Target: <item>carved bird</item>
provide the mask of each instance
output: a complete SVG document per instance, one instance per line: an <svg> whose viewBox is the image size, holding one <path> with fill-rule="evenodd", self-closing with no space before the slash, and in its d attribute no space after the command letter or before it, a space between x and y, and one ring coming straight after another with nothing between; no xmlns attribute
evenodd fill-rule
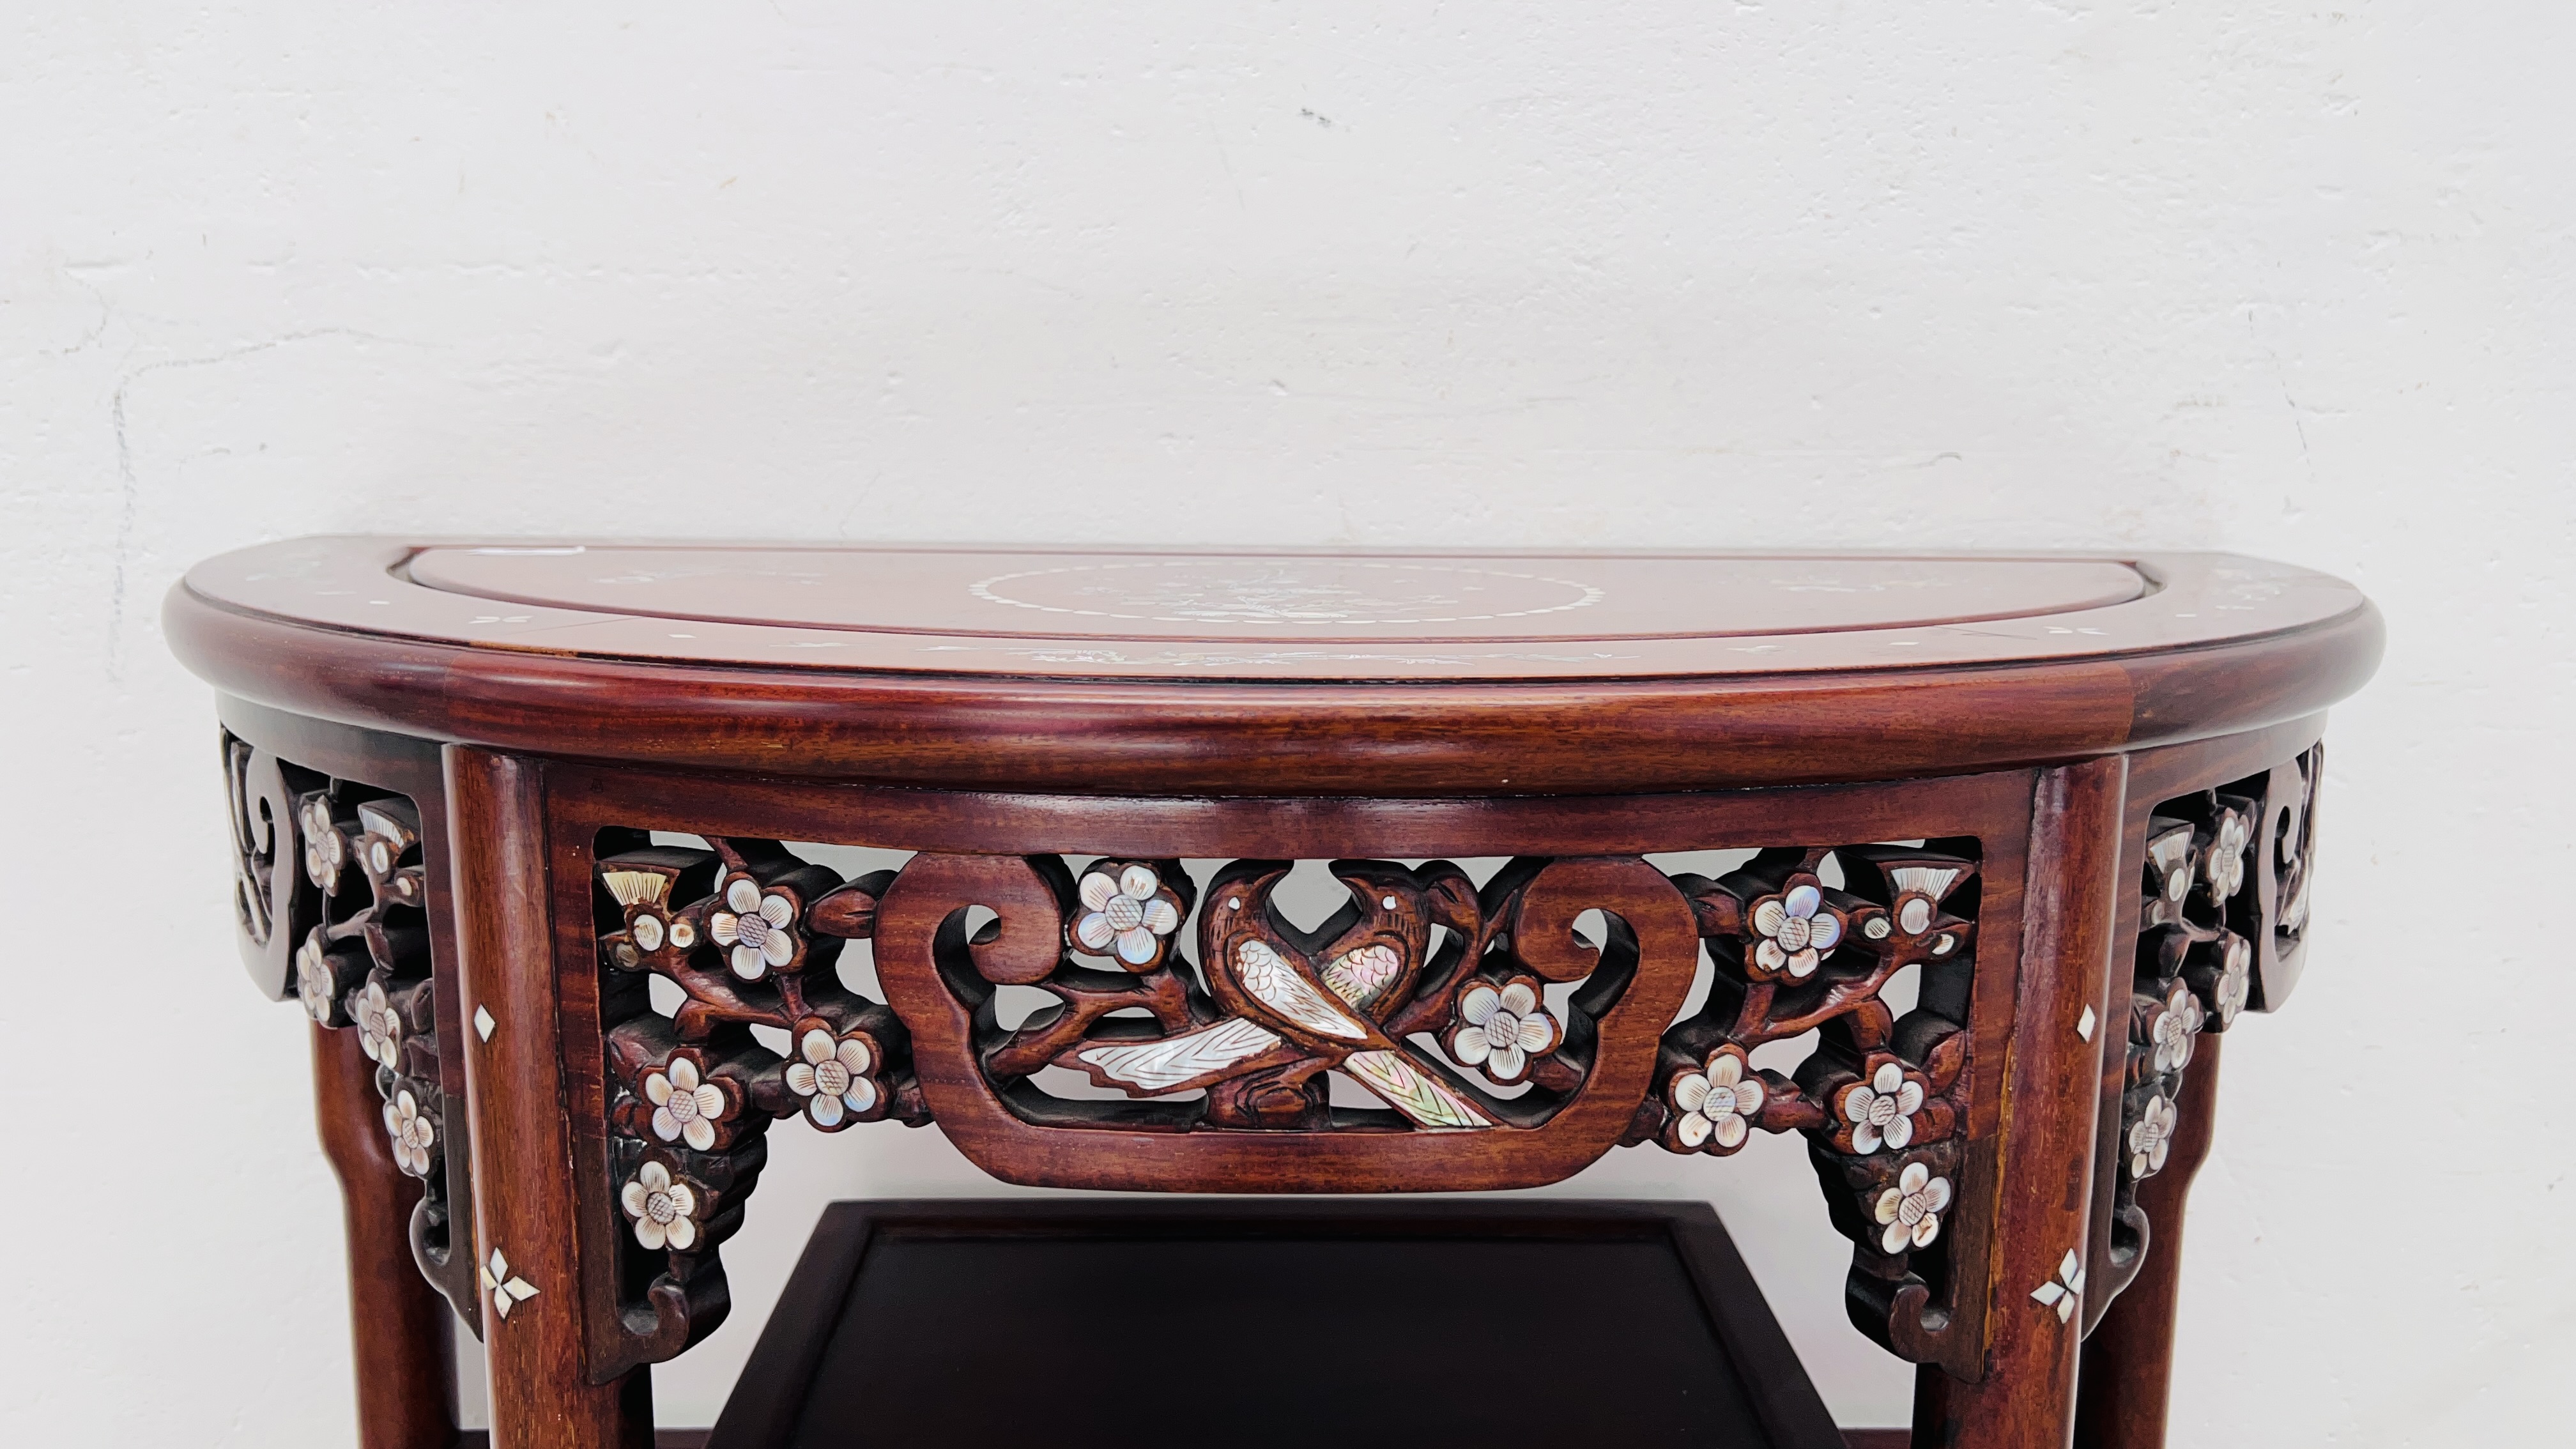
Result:
<svg viewBox="0 0 2576 1449"><path fill-rule="evenodd" d="M1454 867L1418 873L1383 861L1340 861L1331 868L1352 895L1349 905L1313 933L1298 931L1272 912L1270 895L1291 868L1283 862L1241 862L1219 875L1206 896L1199 931L1209 990L1229 1015L1220 1022L1156 1041L1097 1046L1079 1053L1079 1060L1119 1084L1155 1093L1208 1085L1250 1071L1277 1071L1296 1084L1336 1066L1420 1127L1477 1130L1494 1124L1468 1097L1397 1044L1383 1024L1404 1001L1424 965L1433 924L1472 934L1476 917L1474 889Z"/></svg>

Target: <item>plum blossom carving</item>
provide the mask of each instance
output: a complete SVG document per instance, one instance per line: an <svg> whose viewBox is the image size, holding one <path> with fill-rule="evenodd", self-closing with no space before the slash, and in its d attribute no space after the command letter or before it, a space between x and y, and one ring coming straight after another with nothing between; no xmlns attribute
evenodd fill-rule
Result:
<svg viewBox="0 0 2576 1449"><path fill-rule="evenodd" d="M749 875L732 874L722 882L719 907L707 916L707 935L725 950L732 974L745 980L757 980L795 960L798 948L793 926L798 913L794 900L782 892L764 892Z"/></svg>
<svg viewBox="0 0 2576 1449"><path fill-rule="evenodd" d="M401 1018L380 980L370 980L352 1001L350 1013L361 1033L362 1046L367 1056L387 1068L396 1068L404 1031Z"/></svg>
<svg viewBox="0 0 2576 1449"><path fill-rule="evenodd" d="M317 927L297 949L295 959L299 1002L315 1022L328 1026L337 1012L339 992L338 977L322 944L322 931Z"/></svg>
<svg viewBox="0 0 2576 1449"><path fill-rule="evenodd" d="M1902 1169L1897 1184L1882 1191L1875 1206L1875 1218L1883 1227L1880 1245L1883 1252L1891 1254L1930 1245L1939 1234L1940 1214L1951 1203L1952 1189L1946 1177L1934 1177L1923 1163L1910 1163Z"/></svg>
<svg viewBox="0 0 2576 1449"><path fill-rule="evenodd" d="M2206 874L2212 897L2222 904L2233 899L2243 885L2247 854L2252 832L2248 818L2235 810L2223 810L2219 814L2207 860Z"/></svg>
<svg viewBox="0 0 2576 1449"><path fill-rule="evenodd" d="M1461 994L1457 1007L1459 1023L1449 1042L1451 1053L1462 1065L1477 1067L1500 1083L1520 1081L1532 1060L1552 1050L1562 1041L1562 1029L1544 1007L1536 979L1517 976L1500 987L1480 981Z"/></svg>
<svg viewBox="0 0 2576 1449"><path fill-rule="evenodd" d="M1160 958L1183 917L1182 903L1151 866L1139 862L1118 866L1102 861L1085 872L1077 888L1084 911L1071 930L1079 947L1094 954L1113 954L1124 965L1136 970L1150 967Z"/></svg>
<svg viewBox="0 0 2576 1449"><path fill-rule="evenodd" d="M2251 940L2230 933L2222 939L2221 962L2212 984L2213 1004L2221 1030L2231 1025L2248 1004L2254 949Z"/></svg>
<svg viewBox="0 0 2576 1449"><path fill-rule="evenodd" d="M631 1221L635 1239L647 1250L687 1251L697 1241L698 1227L695 1217L699 1206L695 1191L686 1183L675 1179L662 1161L647 1159L621 1189L620 1204Z"/></svg>
<svg viewBox="0 0 2576 1449"><path fill-rule="evenodd" d="M666 945L684 951L695 945L695 930L686 919L665 920L657 911L647 908L636 912L628 927L630 939L641 952L648 954L659 951Z"/></svg>
<svg viewBox="0 0 2576 1449"><path fill-rule="evenodd" d="M383 1118L396 1162L403 1172L413 1177L426 1178L431 1170L431 1148L435 1140L435 1124L423 1113L412 1089L403 1086L383 1108Z"/></svg>
<svg viewBox="0 0 2576 1449"><path fill-rule="evenodd" d="M1753 962L1763 973L1785 973L1794 978L1803 978L1816 972L1823 955L1833 950L1843 936L1844 923L1839 913L1824 904L1822 891L1815 883L1801 881L1780 894L1756 901L1748 918L1758 938Z"/></svg>
<svg viewBox="0 0 2576 1449"><path fill-rule="evenodd" d="M716 1140L718 1126L730 1108L725 1092L714 1083L703 1079L701 1067L692 1054L681 1052L660 1068L644 1072L639 1087L652 1109L649 1120L652 1132L664 1142L681 1142L698 1151L711 1150Z"/></svg>
<svg viewBox="0 0 2576 1449"><path fill-rule="evenodd" d="M1696 1148L1713 1141L1721 1152L1735 1150L1747 1140L1752 1119L1761 1111L1767 1093L1762 1082L1750 1074L1743 1049L1729 1042L1710 1054L1699 1069L1676 1072L1667 1089L1668 1100L1678 1114L1673 1129L1674 1138L1685 1148Z"/></svg>
<svg viewBox="0 0 2576 1449"><path fill-rule="evenodd" d="M2153 1095L2128 1133L2130 1179L2141 1181L2162 1170L2165 1165L2178 1121L2178 1110L2171 1099L2160 1092Z"/></svg>
<svg viewBox="0 0 2576 1449"><path fill-rule="evenodd" d="M2152 1028L2153 1068L2158 1073L2177 1071L2187 1065L2191 1057L2195 1040L2204 1023L2203 1011L2188 987L2177 981L2155 1016Z"/></svg>
<svg viewBox="0 0 2576 1449"><path fill-rule="evenodd" d="M347 843L334 822L328 794L316 793L307 797L299 808L299 825L305 846L304 857L308 877L316 887L326 892L334 890L348 859Z"/></svg>
<svg viewBox="0 0 2576 1449"><path fill-rule="evenodd" d="M1955 866L1915 864L1892 867L1886 875L1897 894L1893 915L1895 926L1908 936L1922 936L1931 930L1939 915L1939 903L1959 882L1963 872ZM1889 936L1886 917L1874 917L1864 930L1873 940Z"/></svg>
<svg viewBox="0 0 2576 1449"><path fill-rule="evenodd" d="M1841 1095L1840 1115L1851 1124L1852 1151L1863 1156L1885 1147L1903 1150L1912 1140L1915 1128L1914 1117L1924 1104L1926 1093L1923 1081L1907 1073L1901 1064L1891 1058L1881 1060L1868 1080L1846 1088Z"/></svg>
<svg viewBox="0 0 2576 1449"><path fill-rule="evenodd" d="M802 1031L797 1042L797 1059L786 1067L784 1075L789 1090L804 1101L804 1112L817 1128L836 1129L875 1107L883 1094L871 1074L880 1058L866 1034L858 1031L838 1038L825 1025L817 1023Z"/></svg>

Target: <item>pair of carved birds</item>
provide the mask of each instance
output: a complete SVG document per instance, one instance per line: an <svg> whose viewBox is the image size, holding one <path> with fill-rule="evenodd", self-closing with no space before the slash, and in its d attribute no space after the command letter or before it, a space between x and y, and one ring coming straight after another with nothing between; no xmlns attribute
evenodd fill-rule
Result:
<svg viewBox="0 0 2576 1449"><path fill-rule="evenodd" d="M1421 1128L1471 1131L1496 1125L1466 1094L1400 1046L1388 1029L1389 1018L1408 1000L1425 967L1431 927L1436 924L1475 939L1478 911L1474 888L1454 867L1429 867L1420 872L1380 861L1336 861L1330 869L1349 891L1351 903L1311 934L1291 926L1273 911L1270 896L1292 867L1288 862L1239 862L1219 875L1208 890L1198 932L1209 991L1227 1014L1217 1022L1151 1041L1092 1046L1077 1056L1103 1080L1139 1094L1158 1094L1259 1077L1256 1095L1294 1104L1321 1104L1314 1079L1336 1067Z"/></svg>

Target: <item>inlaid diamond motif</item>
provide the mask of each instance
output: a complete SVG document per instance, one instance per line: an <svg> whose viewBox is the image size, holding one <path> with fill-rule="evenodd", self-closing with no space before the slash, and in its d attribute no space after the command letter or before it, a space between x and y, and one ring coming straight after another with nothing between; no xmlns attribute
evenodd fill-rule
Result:
<svg viewBox="0 0 2576 1449"><path fill-rule="evenodd" d="M2062 1324L2070 1320L2078 1304L2086 1273L2077 1254L2070 1250L2062 1259L2055 1279L2045 1282L2029 1296L2044 1307L2053 1307Z"/></svg>
<svg viewBox="0 0 2576 1449"><path fill-rule="evenodd" d="M479 1273L481 1285L490 1295L496 1314L505 1320L517 1304L538 1295L540 1290L523 1278L514 1275L502 1251L496 1247Z"/></svg>
<svg viewBox="0 0 2576 1449"><path fill-rule="evenodd" d="M478 1005L472 1018L474 1027L479 1038L487 1043L497 1028L497 1022L485 1007Z"/></svg>

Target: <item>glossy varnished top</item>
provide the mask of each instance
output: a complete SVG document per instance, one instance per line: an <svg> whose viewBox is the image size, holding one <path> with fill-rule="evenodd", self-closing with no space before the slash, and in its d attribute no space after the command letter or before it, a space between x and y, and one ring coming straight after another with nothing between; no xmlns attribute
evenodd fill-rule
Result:
<svg viewBox="0 0 2576 1449"><path fill-rule="evenodd" d="M2110 558L1564 554L1324 554L1284 551L1120 554L963 549L615 544L445 544L414 548L384 540L309 539L223 556L192 571L187 588L220 605L331 628L468 646L676 662L1052 677L1362 680L1620 678L2049 659L2186 645L2316 622L2359 604L2349 587L2314 573L2246 560L2196 558L2157 565Z"/></svg>
<svg viewBox="0 0 2576 1449"><path fill-rule="evenodd" d="M182 657L225 690L282 708L440 739L775 770L1052 788L1219 789L1266 769L1273 789L1371 792L1642 787L1906 774L2075 755L2274 722L2315 710L2359 683L2379 648L2376 615L2350 585L2306 570L2225 555L2035 556L1758 555L1652 552L1337 553L1236 549L1171 552L313 538L243 550L201 563L172 596L169 622Z"/></svg>

